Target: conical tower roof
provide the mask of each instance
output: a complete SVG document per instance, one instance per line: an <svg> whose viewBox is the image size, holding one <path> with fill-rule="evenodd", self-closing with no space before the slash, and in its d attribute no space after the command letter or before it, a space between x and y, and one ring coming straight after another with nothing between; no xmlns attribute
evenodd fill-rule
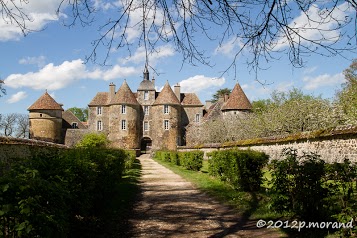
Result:
<svg viewBox="0 0 357 238"><path fill-rule="evenodd" d="M111 104L124 104L135 105L139 105L134 94L133 93L127 83L125 79L123 83L121 86L110 103Z"/></svg>
<svg viewBox="0 0 357 238"><path fill-rule="evenodd" d="M180 105L180 103L177 97L173 91L171 87L167 81L162 90L159 94L155 101L153 105L171 104L172 105Z"/></svg>
<svg viewBox="0 0 357 238"><path fill-rule="evenodd" d="M222 111L227 110L251 110L252 108L252 106L250 102L239 84L237 83L233 89L229 97L229 98L224 104L221 109Z"/></svg>
<svg viewBox="0 0 357 238"><path fill-rule="evenodd" d="M29 111L34 110L59 110L63 111L63 110L62 106L55 101L48 93L46 89L46 92L34 103L28 108Z"/></svg>

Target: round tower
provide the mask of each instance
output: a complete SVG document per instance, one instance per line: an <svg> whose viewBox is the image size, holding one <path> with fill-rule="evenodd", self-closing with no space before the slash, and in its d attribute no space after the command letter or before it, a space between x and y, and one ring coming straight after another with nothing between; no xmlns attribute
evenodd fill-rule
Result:
<svg viewBox="0 0 357 238"><path fill-rule="evenodd" d="M224 103L221 109L222 112L224 117L226 117L232 115L243 117L248 113L252 111L252 105L239 84L237 83L229 96L227 95L224 96Z"/></svg>
<svg viewBox="0 0 357 238"><path fill-rule="evenodd" d="M28 108L29 114L30 136L31 139L35 139L57 143L63 143L62 132L62 114L63 110L62 106L55 101L46 91L37 101Z"/></svg>
<svg viewBox="0 0 357 238"><path fill-rule="evenodd" d="M140 106L136 99L135 95L133 93L126 82L125 80L122 85L119 89L110 103L109 116L109 131L108 138L112 143L113 146L128 149L136 149L140 148Z"/></svg>
<svg viewBox="0 0 357 238"><path fill-rule="evenodd" d="M180 122L181 124L181 105L177 97L171 88L168 82L166 82L165 86L159 94L154 103L152 108L153 114L156 117L153 121L155 132L152 139L152 148L156 150L157 149L161 149L176 150L177 145L181 143Z"/></svg>

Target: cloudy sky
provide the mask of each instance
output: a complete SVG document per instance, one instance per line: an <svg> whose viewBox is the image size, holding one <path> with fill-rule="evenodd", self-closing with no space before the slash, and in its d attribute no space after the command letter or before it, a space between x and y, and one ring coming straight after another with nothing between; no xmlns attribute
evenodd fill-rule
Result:
<svg viewBox="0 0 357 238"><path fill-rule="evenodd" d="M71 27L64 26L70 16L64 12L58 15L56 11L60 0L49 0L45 1L32 1L22 7L32 21L27 22L27 27L34 31L24 37L19 28L0 17L0 79L4 80L7 94L0 98L0 113L27 113L27 108L47 90L58 102L64 104L64 108L77 107L85 107L98 91L108 91L109 83L114 82L119 87L125 78L134 92L142 79L142 73L145 63L145 52L143 46L138 46L129 54L124 49L112 50L108 66L103 66L85 61L86 56L91 53L93 40L98 39L98 32L95 26L83 27L79 24ZM293 68L290 63L286 54L282 53L281 58L264 66L264 70L259 71L257 75L246 67L244 57L238 59L237 78L232 71L221 75L234 57L232 53L241 46L238 40L231 38L224 41L219 47L203 40L200 44L214 63L213 67L202 66L182 65L182 57L171 44L162 44L150 58L150 64L155 70L157 74L150 70L151 76L155 76L157 89L161 89L167 80L172 86L180 82L183 92L196 92L202 102L211 99L213 93L224 87L233 88L234 84L239 82L251 101L267 98L273 90L285 91L295 87L299 88L308 94L321 95L325 98L332 98L344 81L342 71L348 67L354 57L354 53L345 53L346 58L338 57L325 57L314 55L306 58L306 66L302 68ZM102 14L106 14L115 8L115 1L93 0ZM135 27L126 32L128 42L135 42L140 33ZM335 37L340 33L335 30L333 25L327 24L324 28L328 37ZM305 21L303 14L297 12L296 17L290 24L297 26ZM346 11L336 13L333 17L338 18L353 13ZM288 47L283 40L277 46L277 51ZM310 31L303 33L311 37L321 32ZM312 17L318 13L310 11ZM265 82L264 86L259 82Z"/></svg>

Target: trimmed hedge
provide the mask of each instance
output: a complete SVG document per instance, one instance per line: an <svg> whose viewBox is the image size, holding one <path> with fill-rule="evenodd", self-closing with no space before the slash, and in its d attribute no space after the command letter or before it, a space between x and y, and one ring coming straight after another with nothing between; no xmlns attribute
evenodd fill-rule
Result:
<svg viewBox="0 0 357 238"><path fill-rule="evenodd" d="M214 151L208 154L210 155L209 163L209 174L213 176L218 177L223 181L225 181L231 184L236 188L245 191L255 191L259 190L262 183L263 175L262 168L268 164L269 158L265 153L249 150L240 150L234 149L230 150Z"/></svg>
<svg viewBox="0 0 357 238"><path fill-rule="evenodd" d="M74 149L49 149L47 153L37 153L34 149L31 158L8 161L0 161L1 176L0 181L0 236L11 237L68 237L71 233L71 229L77 229L85 222L98 216L114 188L120 183L123 173L132 164L133 156L124 150L104 149L95 148L91 149L82 148Z"/></svg>
<svg viewBox="0 0 357 238"><path fill-rule="evenodd" d="M157 159L175 164L176 165L181 166L188 170L198 171L202 168L203 164L203 158L204 152L202 151L197 150L197 151L184 152L168 151L156 151L154 157Z"/></svg>

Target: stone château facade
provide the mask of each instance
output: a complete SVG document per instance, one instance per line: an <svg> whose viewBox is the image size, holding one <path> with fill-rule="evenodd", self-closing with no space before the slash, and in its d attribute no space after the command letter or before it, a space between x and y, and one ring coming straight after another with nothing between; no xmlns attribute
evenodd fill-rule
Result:
<svg viewBox="0 0 357 238"><path fill-rule="evenodd" d="M175 85L173 90L167 81L160 93L155 90L155 79L150 80L148 70L146 66L143 73L144 77L136 92L132 91L125 80L117 91L115 85L110 83L108 92L98 92L88 105L88 121L86 126L79 121L71 112L63 110L62 105L58 103L46 92L32 105L28 109L30 113L30 137L37 139L73 145L78 138L74 132L79 131L92 132L105 133L114 147L146 150L151 148L155 150L160 149L175 150L177 146L186 145L185 137L186 129L191 125L198 124L214 118L216 114L222 115L229 114L244 113L251 110L251 104L238 83L234 88L231 94L224 97L214 104L204 106L195 93L182 93L179 84Z"/></svg>

